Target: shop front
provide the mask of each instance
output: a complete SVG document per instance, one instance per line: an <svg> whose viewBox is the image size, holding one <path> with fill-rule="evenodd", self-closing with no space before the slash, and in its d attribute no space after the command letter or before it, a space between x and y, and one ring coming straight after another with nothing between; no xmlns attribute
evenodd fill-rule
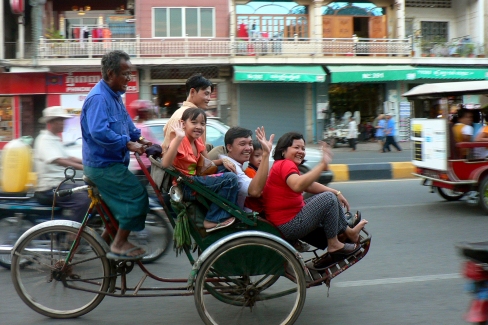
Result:
<svg viewBox="0 0 488 325"><path fill-rule="evenodd" d="M303 134L308 142L315 140L315 133L317 97L316 84L325 82L326 74L321 66L234 66L234 75L233 80L236 85L236 98L238 110L238 125L253 130L260 126L265 126L268 135L275 134L277 139L286 132L295 131Z"/></svg>
<svg viewBox="0 0 488 325"><path fill-rule="evenodd" d="M343 116L348 111L360 111L362 124L370 122L380 113L393 113L399 127L399 141L409 139L410 104L401 94L418 85L432 82L472 80L488 80L488 69L479 68L421 66L416 67L407 65L357 66L327 66L330 73L331 84L329 88L330 105L331 111L337 116Z"/></svg>
<svg viewBox="0 0 488 325"><path fill-rule="evenodd" d="M44 126L38 122L44 108L51 106L64 106L70 113L79 114L85 99L91 89L101 78L100 72L69 72L65 73L0 73L0 149L10 140L23 136L29 136L36 137ZM138 73L133 71L133 77L123 98L125 103L129 104L139 98Z"/></svg>

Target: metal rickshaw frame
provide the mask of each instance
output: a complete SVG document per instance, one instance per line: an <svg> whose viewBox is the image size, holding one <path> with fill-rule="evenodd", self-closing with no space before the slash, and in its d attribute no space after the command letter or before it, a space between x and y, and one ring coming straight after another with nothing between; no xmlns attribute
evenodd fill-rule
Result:
<svg viewBox="0 0 488 325"><path fill-rule="evenodd" d="M277 298L296 292L298 297L290 313L280 324L291 324L296 321L304 304L306 288L324 283L328 285L332 279L362 259L369 250L371 237L364 229L361 235L361 248L357 253L338 262L319 268L309 263L319 258L314 250L316 257L305 262L301 255L288 242L283 239L278 229L255 213L246 213L238 207L204 188L187 177L171 169L163 170L172 176L176 182L185 184L209 201L217 204L239 220L234 225L209 234L198 228L190 217L190 234L199 249L199 257L195 260L188 244L183 249L193 267L187 279L164 278L153 274L140 261L108 260L104 254L111 250L101 236L86 225L88 220L95 211L100 215L112 238L118 229L118 224L100 195L95 185L86 178L87 185L67 191L73 192L87 189L92 202L82 223L70 221L50 221L37 225L23 234L12 249L12 278L16 291L24 302L32 309L46 316L54 318L69 318L81 316L95 308L105 296L122 297L194 296L198 312L206 324L216 324L202 305L202 300L207 295L212 295L222 303L252 308L261 301ZM79 308L63 312L51 307L46 307L27 293L22 278L26 265L39 263L41 268L40 256L42 252L49 257L47 283L61 282L64 289L69 288L95 295L93 301ZM96 256L91 258L84 257L86 261L99 261L105 273L98 277L83 279L73 271L80 262L74 260L74 256L80 253L82 240L89 243ZM167 215L171 225L175 227L174 213L159 188L142 162L137 153L136 158L149 181ZM261 295L266 289L271 287L280 277L296 285L296 289L275 293L276 297ZM70 233L74 238L69 249L54 248L53 237L55 231ZM39 234L43 236L50 235L51 246L47 250L30 246L30 240ZM134 287L128 287L127 276L137 264L143 273L142 277ZM186 283L181 287L144 287L143 284L148 277L159 282L170 283ZM263 274L262 283L253 285L249 281L242 290L243 278ZM240 289L242 298L236 301L228 291ZM255 251L268 249L267 255L260 256L257 261ZM232 257L231 261L218 261L219 256ZM95 289L80 287L85 284L99 286ZM313 277L311 271L321 275ZM56 254L64 257L55 259ZM253 256L246 259L247 254ZM230 286L223 282L231 282ZM235 255L241 256L236 260ZM246 272L243 276L240 272Z"/></svg>

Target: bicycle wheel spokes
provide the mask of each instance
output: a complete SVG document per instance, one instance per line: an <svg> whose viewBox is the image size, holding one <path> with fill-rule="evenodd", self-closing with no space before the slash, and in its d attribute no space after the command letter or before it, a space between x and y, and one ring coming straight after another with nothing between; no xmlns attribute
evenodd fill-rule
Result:
<svg viewBox="0 0 488 325"><path fill-rule="evenodd" d="M77 228L59 225L38 229L23 239L19 244L12 258L12 278L18 294L27 305L36 311L44 315L55 318L64 318L77 317L86 313L96 307L105 296L99 293L89 292L83 290L102 291L106 291L109 284L109 278L110 266L105 256L104 250L96 240L86 233L82 234L78 247L72 254L72 260L67 266L65 262L77 233ZM77 290L66 286L72 286L82 290ZM20 261L30 261L24 264Z"/></svg>
<svg viewBox="0 0 488 325"><path fill-rule="evenodd" d="M0 247L12 249L15 243L20 236L34 225L31 221L14 217L8 217L0 220ZM11 253L6 253L4 254L0 254L0 265L10 270L11 262Z"/></svg>
<svg viewBox="0 0 488 325"><path fill-rule="evenodd" d="M197 277L195 289L195 301L200 315L206 324L292 324L298 317L304 303L306 286L304 274L300 264L294 256L282 245L268 239L260 238L243 238L225 244L208 257L200 269Z"/></svg>

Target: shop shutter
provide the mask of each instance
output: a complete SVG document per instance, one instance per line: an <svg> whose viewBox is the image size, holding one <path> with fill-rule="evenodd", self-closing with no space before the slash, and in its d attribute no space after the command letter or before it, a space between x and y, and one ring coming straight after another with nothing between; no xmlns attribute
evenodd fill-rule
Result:
<svg viewBox="0 0 488 325"><path fill-rule="evenodd" d="M238 84L239 126L250 129L254 132L258 126L264 126L266 130L266 135L275 134L275 141L286 132L293 131L299 132L306 136L305 127L305 97L306 85L294 83L272 83L250 84Z"/></svg>

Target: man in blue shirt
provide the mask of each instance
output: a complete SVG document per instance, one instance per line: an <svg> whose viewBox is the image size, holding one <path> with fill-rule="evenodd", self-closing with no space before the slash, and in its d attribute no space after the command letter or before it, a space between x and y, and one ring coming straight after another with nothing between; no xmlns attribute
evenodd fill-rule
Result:
<svg viewBox="0 0 488 325"><path fill-rule="evenodd" d="M82 150L83 156L84 174L96 184L104 200L119 223L119 228L110 248L111 252L107 253L107 259L130 260L143 258L145 251L141 248L136 246L128 241L128 237L131 231L140 231L144 229L146 216L148 208L148 198L146 190L128 169L130 157L130 152L144 153L146 147L152 143L141 137L141 131L135 127L123 103L121 95L125 93L128 83L131 79L131 68L130 57L124 51L113 51L104 55L101 62L102 66L102 78L89 93L82 108L81 119L81 125L83 144ZM106 239L108 237L105 232L102 236Z"/></svg>
<svg viewBox="0 0 488 325"><path fill-rule="evenodd" d="M395 122L393 118L393 114L389 113L385 115L387 120L385 132L386 139L383 148L383 153L387 150L389 153L391 150L389 145L393 145L397 150L398 151L402 151L402 150L396 142L395 140L396 132L396 126Z"/></svg>

